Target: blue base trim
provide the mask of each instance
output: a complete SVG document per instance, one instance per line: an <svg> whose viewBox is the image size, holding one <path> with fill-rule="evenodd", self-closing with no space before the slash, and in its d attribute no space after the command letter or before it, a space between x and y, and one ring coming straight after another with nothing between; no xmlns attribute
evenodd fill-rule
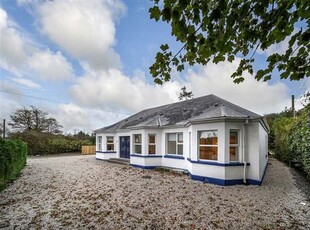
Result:
<svg viewBox="0 0 310 230"><path fill-rule="evenodd" d="M155 166L144 166L133 164L129 164L132 166L137 168L146 169L154 169L157 167Z"/></svg>
<svg viewBox="0 0 310 230"><path fill-rule="evenodd" d="M234 185L243 184L243 179L235 179L227 180L215 178L209 177L200 176L191 174L189 173L190 174L190 178L193 180L201 181L206 183L217 184L215 185L229 186Z"/></svg>
<svg viewBox="0 0 310 230"><path fill-rule="evenodd" d="M194 164L204 164L209 165L220 166L224 167L237 166L244 166L244 164L239 162L223 163L214 162L210 161L199 161L201 160L196 161L192 160L189 158L187 158L188 161ZM250 166L250 163L247 163L247 166Z"/></svg>
<svg viewBox="0 0 310 230"><path fill-rule="evenodd" d="M264 171L262 178L259 182L259 180L247 179L247 181L248 183L253 185L257 185L261 186L262 183L266 173L268 165L268 161L267 161Z"/></svg>
<svg viewBox="0 0 310 230"><path fill-rule="evenodd" d="M164 155L164 158L168 158L177 159L186 159L182 156L174 155L176 156L172 155Z"/></svg>
<svg viewBox="0 0 310 230"><path fill-rule="evenodd" d="M130 157L134 157L147 158L162 158L162 156L160 155L143 155L131 154Z"/></svg>
<svg viewBox="0 0 310 230"><path fill-rule="evenodd" d="M113 154L117 152L115 151L96 151L96 153L108 154L111 153L112 154L113 152Z"/></svg>

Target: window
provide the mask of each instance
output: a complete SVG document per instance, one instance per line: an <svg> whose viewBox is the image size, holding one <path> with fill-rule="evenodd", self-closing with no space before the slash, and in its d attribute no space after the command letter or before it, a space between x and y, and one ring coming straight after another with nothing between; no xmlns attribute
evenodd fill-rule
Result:
<svg viewBox="0 0 310 230"><path fill-rule="evenodd" d="M182 155L183 155L183 134L181 133L170 133L168 134L167 135L167 154Z"/></svg>
<svg viewBox="0 0 310 230"><path fill-rule="evenodd" d="M102 149L102 136L98 136L98 150L101 151Z"/></svg>
<svg viewBox="0 0 310 230"><path fill-rule="evenodd" d="M114 137L112 136L107 136L107 151L113 151L114 149Z"/></svg>
<svg viewBox="0 0 310 230"><path fill-rule="evenodd" d="M199 134L199 159L208 160L217 160L218 158L218 135L217 131L201 131L197 134Z"/></svg>
<svg viewBox="0 0 310 230"><path fill-rule="evenodd" d="M141 138L141 134L135 134L134 137L134 153L141 154L142 152Z"/></svg>
<svg viewBox="0 0 310 230"><path fill-rule="evenodd" d="M236 130L230 130L230 140L229 153L230 161L238 161L239 149L239 139L238 135L240 133Z"/></svg>
<svg viewBox="0 0 310 230"><path fill-rule="evenodd" d="M148 136L149 140L148 138L149 141L148 144L149 142L148 147L148 153L151 154L156 154L156 135L154 134L149 134Z"/></svg>

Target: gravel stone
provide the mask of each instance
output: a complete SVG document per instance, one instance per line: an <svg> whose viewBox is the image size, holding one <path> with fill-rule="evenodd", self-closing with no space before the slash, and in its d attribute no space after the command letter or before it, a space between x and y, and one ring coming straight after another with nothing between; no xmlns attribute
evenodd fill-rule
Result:
<svg viewBox="0 0 310 230"><path fill-rule="evenodd" d="M290 169L277 160L271 159L262 186L229 186L225 187L193 181L188 176L177 173L161 170L144 170L125 165L120 165L97 160L93 156L67 156L28 158L27 165L21 177L11 184L7 189L0 193L0 229L7 229L310 229L310 204L305 194L297 184L298 177L292 174Z"/></svg>

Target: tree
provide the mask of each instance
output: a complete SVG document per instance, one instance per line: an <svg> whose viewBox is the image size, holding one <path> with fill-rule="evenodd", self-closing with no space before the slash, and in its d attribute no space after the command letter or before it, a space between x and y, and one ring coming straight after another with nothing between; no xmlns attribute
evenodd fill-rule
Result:
<svg viewBox="0 0 310 230"><path fill-rule="evenodd" d="M55 118L51 118L47 117L48 113L43 111L39 109L34 106L29 106L31 107L22 107L21 109L17 109L14 113L14 114L10 116L11 120L11 121L8 126L11 126L13 130L21 132L28 130L29 131L33 130L43 132L52 133L56 134L57 133L61 133L61 130L62 126L58 124L57 120Z"/></svg>
<svg viewBox="0 0 310 230"><path fill-rule="evenodd" d="M255 75L256 80L270 81L272 70L277 69L280 73L280 77L284 79L299 80L310 76L310 27L310 0L254 0L248 1L232 0L228 1L220 0L166 0L162 1L154 0L154 6L148 10L152 19L165 21L171 25L171 34L184 46L174 54L170 51L168 44L160 45L161 51L157 53L155 63L149 68L156 84L161 84L165 81L169 81L171 77L170 73L173 66L179 71L184 70L184 64L192 65L197 64L205 65L211 61L218 63L227 60L231 63L237 55L241 57L240 65L231 76L236 84L245 80L242 76L245 71L254 74L253 65L255 58L255 54L258 49L265 50L273 44L283 43L286 38L290 41L284 54L275 53L268 56L266 60L269 65L265 68L257 71Z"/></svg>
<svg viewBox="0 0 310 230"><path fill-rule="evenodd" d="M179 95L179 99L180 101L184 99L186 100L189 99L193 98L194 96L192 92L193 91L187 92L187 91L185 86L181 88L181 91Z"/></svg>

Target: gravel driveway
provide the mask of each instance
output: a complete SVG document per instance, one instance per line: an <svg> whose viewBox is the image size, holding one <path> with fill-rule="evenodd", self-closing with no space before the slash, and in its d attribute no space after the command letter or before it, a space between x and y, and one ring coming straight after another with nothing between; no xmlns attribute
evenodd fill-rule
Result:
<svg viewBox="0 0 310 230"><path fill-rule="evenodd" d="M144 170L125 165L116 164L95 160L95 156L60 156L56 157L29 158L21 177L0 194L0 228L7 229L170 229L290 229L308 229L310 225L310 205L304 193L299 190L289 169L281 163L271 158L264 182L262 186L233 186L225 187L193 181L185 175L157 170Z"/></svg>

